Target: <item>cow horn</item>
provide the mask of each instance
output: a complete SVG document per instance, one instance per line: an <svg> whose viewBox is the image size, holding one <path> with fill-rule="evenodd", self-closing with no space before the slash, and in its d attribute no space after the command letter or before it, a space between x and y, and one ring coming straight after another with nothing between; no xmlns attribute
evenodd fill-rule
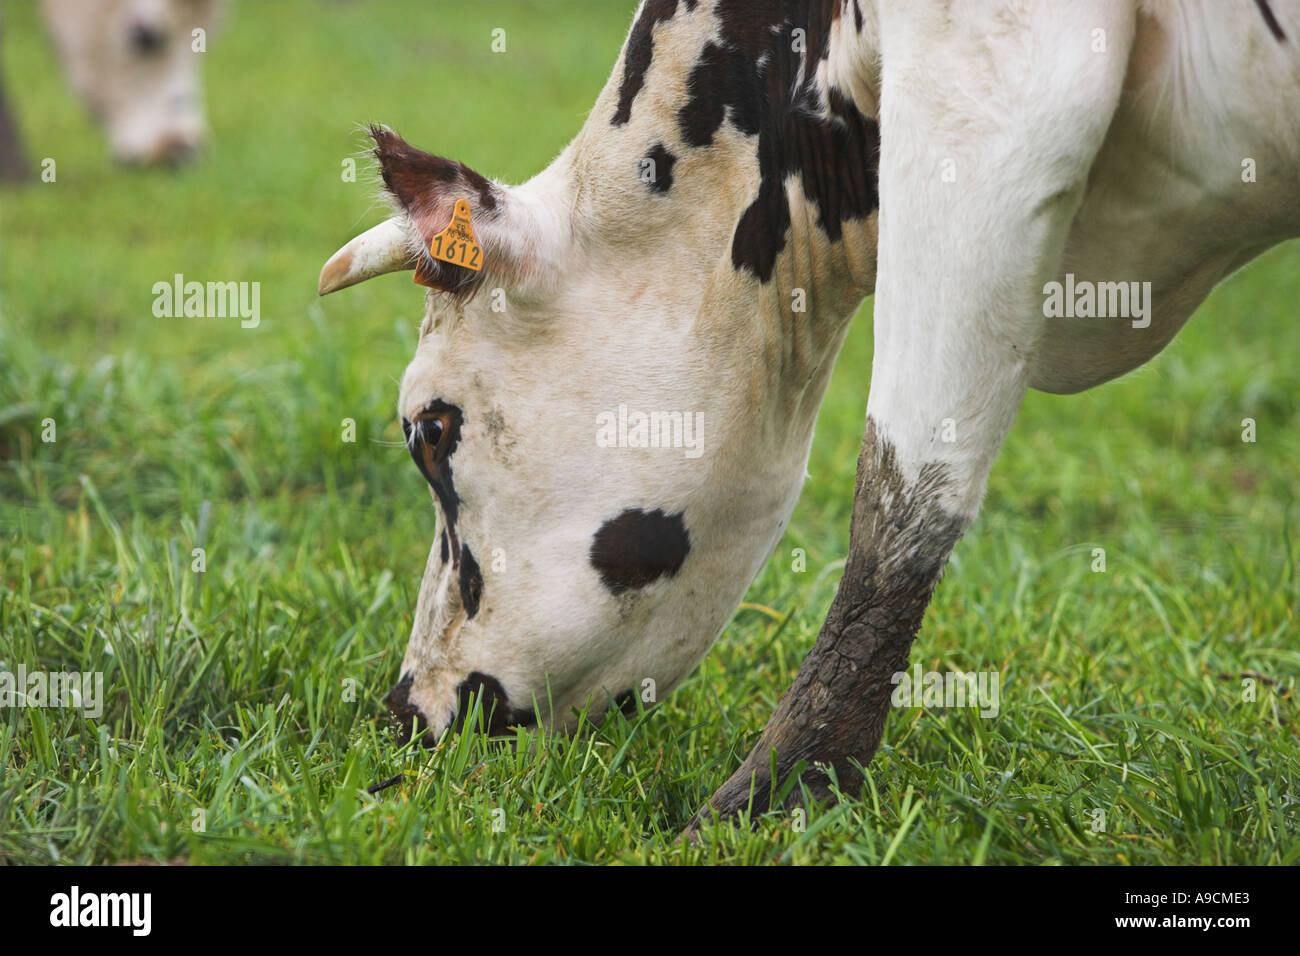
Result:
<svg viewBox="0 0 1300 956"><path fill-rule="evenodd" d="M319 277L318 294L323 295L345 288L378 275L414 268L415 260L411 253L404 217L393 217L357 236L336 252L324 265Z"/></svg>

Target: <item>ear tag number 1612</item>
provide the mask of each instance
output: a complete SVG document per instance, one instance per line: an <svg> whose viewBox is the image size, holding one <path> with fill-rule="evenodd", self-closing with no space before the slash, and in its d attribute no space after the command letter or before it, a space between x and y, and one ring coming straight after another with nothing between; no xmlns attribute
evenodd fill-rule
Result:
<svg viewBox="0 0 1300 956"><path fill-rule="evenodd" d="M470 205L465 199L458 199L454 206L451 222L443 231L433 237L430 244L430 254L433 258L476 271L482 268L482 249L475 238L471 223Z"/></svg>

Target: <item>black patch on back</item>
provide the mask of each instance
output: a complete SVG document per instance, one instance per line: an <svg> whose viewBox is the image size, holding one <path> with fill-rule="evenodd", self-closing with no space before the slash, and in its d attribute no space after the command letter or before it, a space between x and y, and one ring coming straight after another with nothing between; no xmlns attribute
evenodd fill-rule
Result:
<svg viewBox="0 0 1300 956"><path fill-rule="evenodd" d="M865 218L878 207L879 126L874 118L864 116L843 92L832 88L824 101L815 83L816 63L829 55L830 28L843 11L843 0L719 0L715 8L719 37L705 44L687 80L688 98L678 111L678 127L685 144L706 149L725 121L744 134L758 137L759 194L741 216L733 234L732 259L735 268L747 270L764 282L769 280L791 221L784 180L791 175L800 175L805 196L819 208L818 225L832 242L841 239L843 222ZM674 0L651 0L643 9L625 50L623 83L614 125L625 123L653 58L653 24L671 18L677 7ZM794 32L802 29L805 53L794 52ZM854 3L855 24L860 32L863 15Z"/></svg>
<svg viewBox="0 0 1300 956"><path fill-rule="evenodd" d="M462 546L459 577L459 585L462 602L468 619L472 619L478 612L483 589L483 579L477 562L468 546Z"/></svg>
<svg viewBox="0 0 1300 956"><path fill-rule="evenodd" d="M688 81L689 100L677 117L683 137L690 145L706 147L725 120L747 135L758 135L759 194L741 216L733 235L732 262L737 269L747 269L764 283L769 280L792 219L784 182L791 174L800 176L805 197L819 208L818 225L832 242L841 239L843 221L867 217L878 205L879 128L875 120L862 115L847 97L833 87L824 103L812 81L817 61L829 55L829 29L840 8L838 0L799 4L783 0L720 0L718 11L726 48L708 42ZM806 54L794 53L794 29L805 30ZM796 77L806 63L804 81L794 88ZM819 115L824 106L830 117Z"/></svg>
<svg viewBox="0 0 1300 956"><path fill-rule="evenodd" d="M445 565L449 558L449 550L448 537L445 528L440 535L440 555L441 563Z"/></svg>
<svg viewBox="0 0 1300 956"><path fill-rule="evenodd" d="M633 101L642 88L653 57L653 29L657 23L669 21L677 12L678 0L647 0L634 25L625 46L624 61L624 74L620 87L619 102L610 124L616 126L625 125L629 120ZM699 0L686 0L687 11L693 11Z"/></svg>
<svg viewBox="0 0 1300 956"><path fill-rule="evenodd" d="M400 743L404 745L410 740L413 734L419 736L424 746L432 746L434 742L428 723L421 711L410 701L409 697L414 675L408 671L390 691L386 699L386 705L391 718L397 726Z"/></svg>
<svg viewBox="0 0 1300 956"><path fill-rule="evenodd" d="M1281 42L1286 40L1286 35L1279 22L1276 18L1269 4L1269 0L1255 0L1256 5L1259 10L1272 34L1277 41Z"/></svg>
<svg viewBox="0 0 1300 956"><path fill-rule="evenodd" d="M590 560L606 587L616 595L628 590L641 588L664 576L671 577L679 570L690 550L689 536L683 523L683 513L667 515L661 510L647 512L640 509L628 509L615 518L606 521L594 535L590 551Z"/></svg>
<svg viewBox="0 0 1300 956"><path fill-rule="evenodd" d="M666 193L670 190L673 184L672 169L678 158L661 143L657 143L644 158L651 162L654 178L647 183L653 192Z"/></svg>
<svg viewBox="0 0 1300 956"><path fill-rule="evenodd" d="M511 726L531 726L536 722L532 709L516 711L511 708L508 697L501 683L494 677L476 671L470 673L457 687L458 706L455 727L457 731L463 730L470 711L471 695L478 695L485 726L489 734L495 736L505 733Z"/></svg>

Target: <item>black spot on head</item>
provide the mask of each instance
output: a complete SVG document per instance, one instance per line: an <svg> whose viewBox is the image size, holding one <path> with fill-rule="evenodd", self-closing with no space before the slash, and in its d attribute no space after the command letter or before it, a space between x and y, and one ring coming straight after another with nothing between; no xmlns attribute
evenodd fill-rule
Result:
<svg viewBox="0 0 1300 956"><path fill-rule="evenodd" d="M483 579L477 562L468 546L461 547L459 582L462 604L469 620L478 613L483 589Z"/></svg>
<svg viewBox="0 0 1300 956"><path fill-rule="evenodd" d="M678 158L666 148L663 144L659 143L654 146L645 157L651 164L652 177L647 184L653 192L666 193L670 190L673 184L672 170Z"/></svg>
<svg viewBox="0 0 1300 956"><path fill-rule="evenodd" d="M682 513L667 515L661 510L647 512L640 509L628 509L618 516L604 523L594 535L590 551L590 560L606 587L614 594L644 587L661 577L672 576L679 570L690 550L689 536L685 528Z"/></svg>
<svg viewBox="0 0 1300 956"><path fill-rule="evenodd" d="M457 687L457 715L455 725L457 731L462 731L470 713L472 695L476 696L480 702L483 724L489 734L495 736L505 733L510 726L531 726L536 722L532 709L515 711L510 706L507 694L499 681L493 677L476 671L470 673Z"/></svg>
<svg viewBox="0 0 1300 956"><path fill-rule="evenodd" d="M460 549L457 537L457 524L459 499L454 487L451 457L459 444L464 417L460 408L439 399L430 403L419 412L414 423L403 418L403 429L409 451L415 463L438 499L445 521L444 535L450 534L451 548L444 542L442 554L445 563L449 551L455 567L459 560Z"/></svg>
<svg viewBox="0 0 1300 956"><path fill-rule="evenodd" d="M407 672L391 690L386 699L386 704L391 718L396 725L401 744L405 745L414 735L420 737L422 745L432 746L435 741L425 718L417 706L410 701L409 696L413 681L413 673Z"/></svg>

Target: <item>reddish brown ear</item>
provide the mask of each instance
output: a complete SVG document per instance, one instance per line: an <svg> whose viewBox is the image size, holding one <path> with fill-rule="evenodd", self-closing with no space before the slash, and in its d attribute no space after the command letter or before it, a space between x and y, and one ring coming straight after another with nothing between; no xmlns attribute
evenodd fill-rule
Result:
<svg viewBox="0 0 1300 956"><path fill-rule="evenodd" d="M481 244L483 260L489 260L495 252L484 237L489 236L504 197L497 186L464 164L415 149L391 130L372 125L369 131L375 143L374 153L379 163L385 185L396 202L406 213L422 240L420 254L416 260L415 281L428 287L452 293L460 298L469 298L482 283L488 272L489 261L484 261L477 270L439 259L430 254L430 245L450 226L457 199L468 202L472 227Z"/></svg>

